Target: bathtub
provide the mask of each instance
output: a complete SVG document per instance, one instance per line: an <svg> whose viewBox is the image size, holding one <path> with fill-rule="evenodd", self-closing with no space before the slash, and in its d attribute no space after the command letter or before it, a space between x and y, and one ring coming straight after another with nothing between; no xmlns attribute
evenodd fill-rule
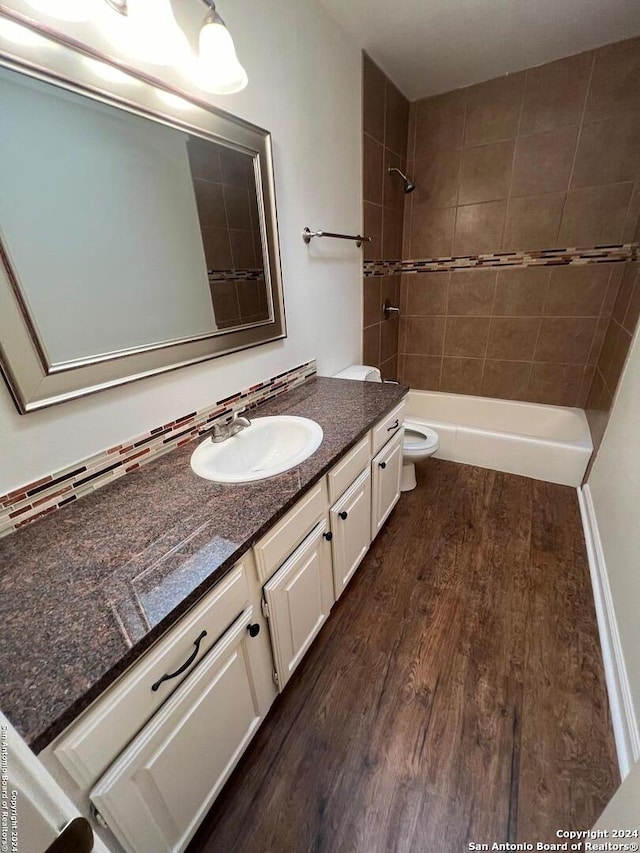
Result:
<svg viewBox="0 0 640 853"><path fill-rule="evenodd" d="M584 412L580 409L437 392L411 390L407 397L406 419L420 422L434 428L439 434L439 449L435 457L576 487L581 484L593 449L589 427Z"/></svg>

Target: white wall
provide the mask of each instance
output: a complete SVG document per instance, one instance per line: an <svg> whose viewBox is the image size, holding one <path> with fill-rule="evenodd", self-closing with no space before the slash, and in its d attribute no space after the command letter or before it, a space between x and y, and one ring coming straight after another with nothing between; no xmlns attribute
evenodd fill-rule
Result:
<svg viewBox="0 0 640 853"><path fill-rule="evenodd" d="M640 335L636 333L606 431L588 481L602 544L616 618L632 695L636 718L640 719L640 418Z"/></svg>
<svg viewBox="0 0 640 853"><path fill-rule="evenodd" d="M250 86L234 96L211 96L211 102L272 132L288 339L138 382L35 413L19 416L4 383L0 381L0 494L130 437L316 356L320 373L329 374L361 358L361 253L353 245L335 242L306 246L299 235L304 226L354 233L361 227L361 51L314 0L273 0L267 6L260 0L221 0L218 7L233 35L239 57L247 70ZM92 25L64 23L52 19L46 22L83 42L113 55L113 48ZM177 16L190 38L195 39L205 9L199 0L173 0ZM151 68L145 69L185 89L185 78L174 70ZM3 6L32 15L37 14L22 0L12 0Z"/></svg>

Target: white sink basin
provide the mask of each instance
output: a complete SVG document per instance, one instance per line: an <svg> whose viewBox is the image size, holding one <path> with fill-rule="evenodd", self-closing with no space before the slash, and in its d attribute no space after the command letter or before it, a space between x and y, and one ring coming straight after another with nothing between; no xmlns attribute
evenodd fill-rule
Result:
<svg viewBox="0 0 640 853"><path fill-rule="evenodd" d="M215 444L209 436L193 452L190 462L192 470L200 477L220 483L239 483L260 480L285 472L307 459L321 444L323 437L322 428L315 422L307 418L291 416L275 416L252 419L250 426L228 439Z"/></svg>

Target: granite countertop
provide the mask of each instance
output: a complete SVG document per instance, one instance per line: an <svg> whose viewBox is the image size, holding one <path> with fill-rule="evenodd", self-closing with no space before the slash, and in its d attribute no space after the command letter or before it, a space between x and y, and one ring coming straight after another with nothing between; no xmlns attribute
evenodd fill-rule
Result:
<svg viewBox="0 0 640 853"><path fill-rule="evenodd" d="M319 449L301 465L281 475L253 483L225 486L201 479L190 470L189 459L197 440L173 451L64 508L0 540L0 608L4 640L0 653L0 707L36 753L49 743L157 639L230 570L238 559L408 391L404 386L315 377L303 385L253 410L252 416L283 414L306 416L320 423L325 436Z"/></svg>

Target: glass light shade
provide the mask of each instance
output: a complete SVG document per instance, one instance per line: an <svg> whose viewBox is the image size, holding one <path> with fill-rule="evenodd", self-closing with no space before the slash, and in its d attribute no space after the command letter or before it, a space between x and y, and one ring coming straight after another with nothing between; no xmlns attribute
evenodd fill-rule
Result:
<svg viewBox="0 0 640 853"><path fill-rule="evenodd" d="M50 16L64 20L71 21L85 21L91 19L94 15L97 9L97 0L27 0L28 4L35 9Z"/></svg>
<svg viewBox="0 0 640 853"><path fill-rule="evenodd" d="M214 20L206 20L201 30L199 40L199 58L197 76L197 84L206 91L218 94L229 94L237 92L245 88L248 82L247 74L238 60L232 38L224 24Z"/></svg>
<svg viewBox="0 0 640 853"><path fill-rule="evenodd" d="M159 65L170 65L182 63L189 55L190 49L187 37L179 26L173 14L170 0L127 0L128 11L126 16L121 16L114 12L110 26L106 27L107 34L116 46L132 57L143 62Z"/></svg>

